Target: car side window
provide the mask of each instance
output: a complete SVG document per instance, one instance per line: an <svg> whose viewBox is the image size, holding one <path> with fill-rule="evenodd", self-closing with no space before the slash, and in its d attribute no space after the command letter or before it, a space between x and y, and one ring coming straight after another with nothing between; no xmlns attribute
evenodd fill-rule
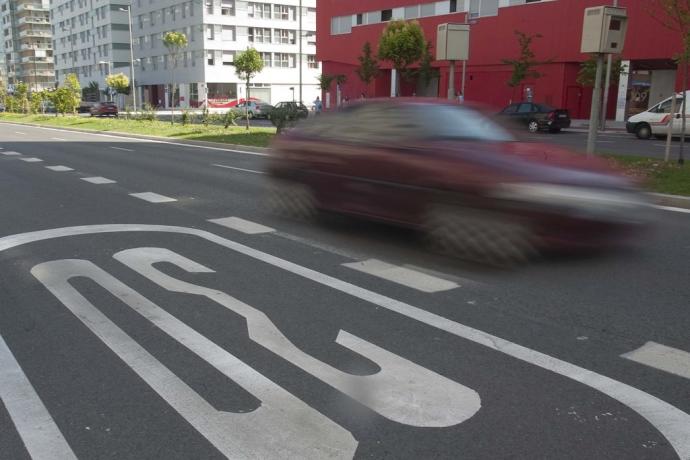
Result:
<svg viewBox="0 0 690 460"><path fill-rule="evenodd" d="M523 103L519 105L518 113L530 113L534 111L531 103Z"/></svg>
<svg viewBox="0 0 690 460"><path fill-rule="evenodd" d="M511 104L503 110L503 113L506 114L512 114L517 112L519 104Z"/></svg>

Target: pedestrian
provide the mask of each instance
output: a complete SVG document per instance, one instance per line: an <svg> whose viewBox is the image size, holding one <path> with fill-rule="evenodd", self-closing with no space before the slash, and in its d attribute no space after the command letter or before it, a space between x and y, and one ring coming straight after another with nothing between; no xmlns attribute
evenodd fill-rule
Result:
<svg viewBox="0 0 690 460"><path fill-rule="evenodd" d="M463 93L459 91L457 94L458 101L461 105L464 101L464 97Z"/></svg>
<svg viewBox="0 0 690 460"><path fill-rule="evenodd" d="M315 113L317 114L317 115L321 113L322 109L322 103L319 96L317 96L314 102Z"/></svg>

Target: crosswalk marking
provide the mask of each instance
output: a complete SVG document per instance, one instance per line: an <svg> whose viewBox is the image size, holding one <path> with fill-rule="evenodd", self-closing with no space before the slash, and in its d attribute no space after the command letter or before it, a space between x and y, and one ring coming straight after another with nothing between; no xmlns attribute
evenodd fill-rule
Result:
<svg viewBox="0 0 690 460"><path fill-rule="evenodd" d="M459 287L457 283L404 267L394 265L375 259L369 259L364 261L343 264L343 266L400 284L404 285L423 292L431 293L450 290Z"/></svg>
<svg viewBox="0 0 690 460"><path fill-rule="evenodd" d="M275 229L256 223L236 217L228 217L224 218L212 219L208 221L222 226L248 234L258 234L275 232Z"/></svg>
<svg viewBox="0 0 690 460"><path fill-rule="evenodd" d="M140 193L134 193L130 194L130 196L141 199L148 202L154 203L158 203L173 202L177 201L176 199L172 198L152 192L142 192Z"/></svg>
<svg viewBox="0 0 690 460"><path fill-rule="evenodd" d="M620 356L624 358L642 364L688 379L690 379L690 353L651 341L649 341L639 348Z"/></svg>
<svg viewBox="0 0 690 460"><path fill-rule="evenodd" d="M55 166L46 166L46 168L53 171L60 172L72 171L75 169L65 166L61 165L57 165Z"/></svg>
<svg viewBox="0 0 690 460"><path fill-rule="evenodd" d="M63 459L68 460L77 458L62 435L48 411L19 365L4 339L0 335L0 398L5 406L29 454L33 460Z"/></svg>
<svg viewBox="0 0 690 460"><path fill-rule="evenodd" d="M99 176L95 176L97 177L93 177L81 178L81 180L94 184L100 185L101 184L109 184L116 183L116 181Z"/></svg>
<svg viewBox="0 0 690 460"><path fill-rule="evenodd" d="M29 162L29 163L38 162L42 162L43 160L39 158L33 157L27 157L23 158L18 158L22 161Z"/></svg>

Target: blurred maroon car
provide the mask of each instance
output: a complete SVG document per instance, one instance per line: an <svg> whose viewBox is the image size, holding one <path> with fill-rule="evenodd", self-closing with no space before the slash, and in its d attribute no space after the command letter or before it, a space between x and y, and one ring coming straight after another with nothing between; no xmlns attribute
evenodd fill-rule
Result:
<svg viewBox="0 0 690 460"><path fill-rule="evenodd" d="M500 264L523 261L542 248L597 247L619 241L640 226L647 205L629 180L614 173L603 161L593 160L552 145L519 142L499 124L472 107L430 102L417 99L396 99L355 104L335 113L323 115L296 127L276 139L268 170L275 184L272 203L295 214L310 214L319 209L357 215L423 229L438 248L453 255Z"/></svg>
<svg viewBox="0 0 690 460"><path fill-rule="evenodd" d="M95 104L90 110L90 114L93 118L93 116L111 116L118 117L118 108L114 102L101 102Z"/></svg>

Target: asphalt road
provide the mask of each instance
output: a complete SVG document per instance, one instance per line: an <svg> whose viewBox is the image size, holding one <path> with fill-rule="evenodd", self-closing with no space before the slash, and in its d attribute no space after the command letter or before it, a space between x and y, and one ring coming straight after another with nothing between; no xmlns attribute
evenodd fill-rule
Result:
<svg viewBox="0 0 690 460"><path fill-rule="evenodd" d="M656 228L633 249L584 257L550 259L511 271L489 270L427 253L416 234L349 219L303 222L273 216L262 205L267 183L262 154L0 124L0 459L283 458L561 458L690 459L690 282L690 213L652 209Z"/></svg>

